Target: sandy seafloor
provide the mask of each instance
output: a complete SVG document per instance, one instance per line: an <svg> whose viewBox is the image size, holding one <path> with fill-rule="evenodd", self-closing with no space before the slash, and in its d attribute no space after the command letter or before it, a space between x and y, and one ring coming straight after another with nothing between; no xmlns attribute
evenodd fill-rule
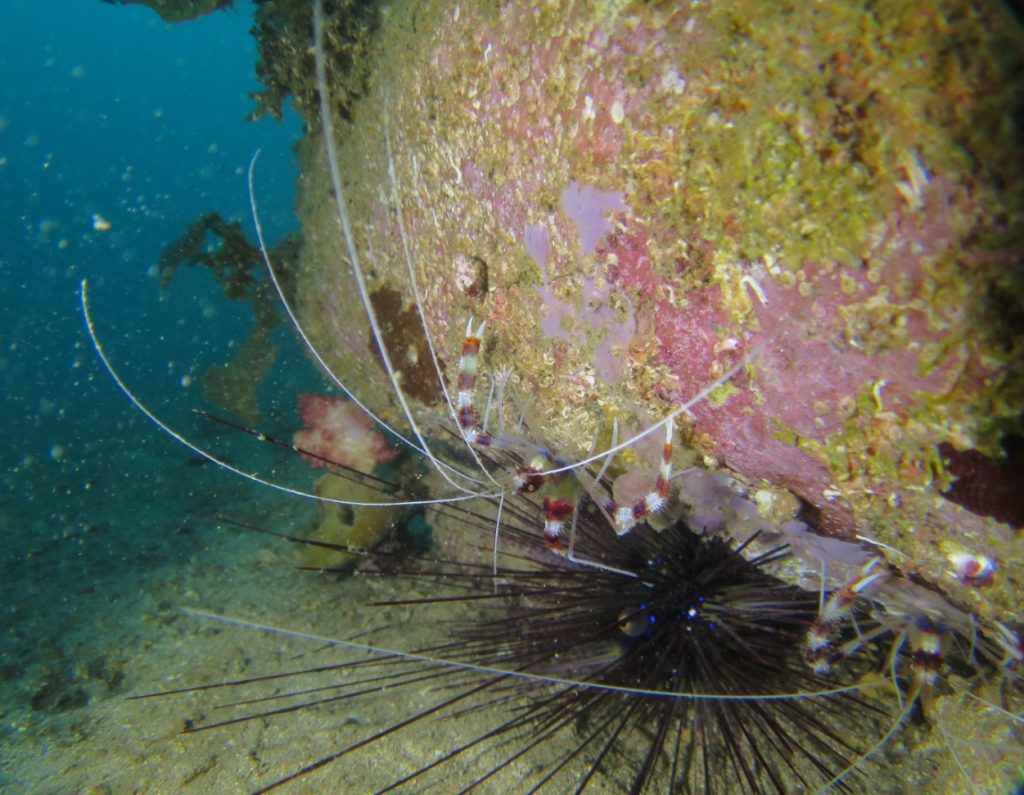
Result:
<svg viewBox="0 0 1024 795"><path fill-rule="evenodd" d="M190 607L387 647L409 647L422 621L408 609L366 609L366 600L421 593L413 584L360 577L344 581L296 570L297 552L288 543L227 526L219 516L282 533L301 532L314 517L315 504L242 481L204 462L159 432L126 401L100 367L84 333L77 298L79 280L90 278L98 330L125 378L168 423L234 463L309 489L315 476L295 458L199 420L188 409L207 406L195 383L206 366L225 361L248 329L247 309L227 303L207 274L185 272L163 293L150 272L163 247L207 209L249 222L244 170L255 147L263 147L257 191L272 240L294 228L291 146L297 123L245 125L255 83L247 7L178 29L161 24L150 12L95 4L9 0L0 9L0 72L19 76L0 85L0 329L0 539L0 791L16 793L233 793L249 791L387 726L439 697L425 685L203 733L183 735L188 720L214 721L236 693L222 691L137 701L132 695L327 664L353 656L317 643L217 624L182 612ZM373 791L472 736L477 715L438 721L347 758L288 788L288 792ZM284 436L297 427L296 392L326 389L286 330L279 333L282 358L261 391L266 431ZM921 780L958 790L963 781L929 779L927 767L942 748L923 756L919 777L883 773L875 791L922 791ZM1001 750L965 732L964 759L975 762ZM907 733L883 753L905 756ZM616 785L601 781L594 791L616 791ZM453 780L432 791L457 791ZM500 761L500 746L483 752Z"/></svg>
<svg viewBox="0 0 1024 795"><path fill-rule="evenodd" d="M256 83L250 5L174 28L146 9L54 0L11 0L0 5L0 74L18 76L0 83L0 507L0 793L243 793L408 715L429 693L410 687L337 707L184 736L187 720L216 720L216 704L239 696L225 693L136 701L133 695L351 659L322 645L219 625L182 613L191 607L387 646L409 646L409 610L356 612L370 597L393 594L396 586L363 577L343 582L296 570L297 552L289 543L223 525L218 516L282 533L304 531L317 511L312 501L289 497L221 472L160 432L134 408L102 369L85 333L78 297L80 280L89 279L97 332L128 384L171 426L235 464L309 490L317 475L293 456L197 418L190 408L222 411L203 400L199 384L205 368L228 361L249 330L252 312L225 299L209 274L186 268L162 291L156 270L162 250L202 213L215 210L253 233L244 171L257 147L262 151L256 186L264 227L271 243L295 229L292 145L298 121L247 123ZM296 784L289 792L371 791L453 744L452 732L465 718L360 754ZM262 430L286 438L300 426L295 397L300 391L328 391L287 329L274 335L283 352L261 389Z"/></svg>
<svg viewBox="0 0 1024 795"><path fill-rule="evenodd" d="M92 454L109 462L93 488L118 488L119 499L90 512L90 524L77 535L24 552L19 587L4 572L5 610L15 618L5 642L4 684L0 703L5 731L0 790L9 792L92 793L247 792L357 738L388 725L426 693L406 688L394 695L383 693L321 712L311 711L195 735L182 735L187 719L216 718L215 705L238 696L204 694L144 701L127 700L129 695L327 664L354 656L307 641L298 641L220 625L181 613L188 606L344 637L359 635L368 643L403 645L411 630L408 611L382 611L371 619L356 610L366 599L394 593L393 585L363 578L343 583L294 571L295 551L285 543L214 527L213 512L287 532L310 518L310 508L190 465L185 454L134 450L116 438L96 443ZM368 791L395 778L394 771L451 745L443 725L424 737L404 737L402 744L357 755L287 791L312 792L335 790ZM120 474L141 467L161 470L160 488L139 493ZM3 528L30 526L35 519L22 506L6 501L2 509ZM143 546L119 535L142 530L153 540ZM132 429L129 440L146 430Z"/></svg>
<svg viewBox="0 0 1024 795"><path fill-rule="evenodd" d="M250 5L191 25L171 28L146 9L60 1L13 0L0 5L0 286L0 605L0 792L243 792L254 786L259 748L282 743L277 729L253 725L241 731L182 739L183 720L196 714L190 702L128 701L128 695L277 667L314 650L243 631L226 631L180 613L188 605L267 617L271 604L282 609L273 619L285 624L336 596L315 577L296 574L292 548L249 533L217 530L217 513L280 530L295 529L316 509L307 501L288 499L214 470L155 430L103 375L84 333L77 295L80 279L90 278L99 330L126 378L172 424L238 462L290 469L297 486L313 482L306 466L196 422L188 409L204 405L197 383L206 366L227 360L248 329L248 310L225 300L207 273L184 272L163 292L153 272L162 248L209 209L249 224L244 170L256 147L265 149L260 175L264 221L273 240L294 228L291 148L298 122L246 124L255 83ZM324 387L283 330L284 356L262 395L268 426L282 432L296 427L295 393ZM291 760L306 756L293 736Z"/></svg>

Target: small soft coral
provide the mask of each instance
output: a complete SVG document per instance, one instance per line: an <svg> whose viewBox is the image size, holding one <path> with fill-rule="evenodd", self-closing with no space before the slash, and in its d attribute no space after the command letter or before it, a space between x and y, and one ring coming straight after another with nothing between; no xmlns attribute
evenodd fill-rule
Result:
<svg viewBox="0 0 1024 795"><path fill-rule="evenodd" d="M379 486L329 472L316 481L316 494L324 500L320 505L320 519L308 537L314 543L306 549L305 565L340 572L350 567L359 559L345 549L372 549L384 540L396 525L406 516L408 509L386 506ZM381 433L375 429L373 420L354 403L344 398L301 393L298 399L300 414L306 428L294 435L294 442L307 462L316 469L339 465L370 474L379 466L390 462L398 456Z"/></svg>
<svg viewBox="0 0 1024 795"><path fill-rule="evenodd" d="M294 434L294 443L302 451L303 457L313 468L324 468L333 463L370 473L379 465L392 461L397 455L396 451L390 448L384 436L374 429L374 422L360 408L347 399L311 394L301 394L298 399L300 414L306 429Z"/></svg>

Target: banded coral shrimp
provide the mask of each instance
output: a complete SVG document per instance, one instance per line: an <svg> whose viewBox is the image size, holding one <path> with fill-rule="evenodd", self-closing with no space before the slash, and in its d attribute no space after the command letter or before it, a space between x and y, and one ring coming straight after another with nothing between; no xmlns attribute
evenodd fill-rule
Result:
<svg viewBox="0 0 1024 795"><path fill-rule="evenodd" d="M722 538L703 538L679 522L656 534L640 527L620 541L597 513L580 521L580 546L603 564L570 566L541 543L534 502L509 504L501 527L512 561L495 571L487 564L432 560L403 572L406 579L435 586L429 595L379 600L377 608L413 608L420 622L439 605L439 619L453 627L438 645L408 650L408 638L397 649L282 629L202 612L199 616L361 653L357 660L173 691L189 693L242 689L248 697L226 705L243 714L187 727L193 733L362 697L385 700L390 690L403 694L428 682L442 697L417 702L397 721L343 746L337 726L330 733L340 748L266 786L300 781L333 762L350 768L348 757L363 749L394 754L386 741L422 721L449 714L460 723L445 753L434 752L429 763L416 762L396 781L366 777L367 786L428 786L437 771L448 780L452 763L466 786L528 775L513 763L528 758L537 785L567 786L557 775L577 761L583 770L570 775L599 791L666 787L664 764L692 790L737 786L753 792L792 786L781 782L834 770L824 789L845 775L844 752L855 762L877 749L850 742L844 735L881 733L881 743L902 725L903 712L885 733L878 726L877 709L854 694L872 683L827 688L824 680L802 669L797 650L818 609L813 593L791 587L758 570L781 556L778 548L746 561ZM665 656L689 671L682 681L729 690L750 680L787 686L797 681L820 689L794 693L679 692L679 670L664 671ZM780 770L772 760L774 738L800 753ZM668 634L651 631L658 624L678 631L683 650L667 645ZM489 524L478 514L469 514L469 529L485 536ZM606 755L628 771L617 778L599 764ZM622 737L639 730L650 737L638 750ZM736 621L727 637L710 638L701 634ZM730 772L708 775L708 765L726 766ZM764 770L747 769L747 758L758 759ZM498 594L489 587L495 576L504 582ZM284 693L277 688L282 679L293 682ZM271 682L271 692L248 693ZM472 533L459 543L472 547ZM586 756L592 744L598 762ZM886 681L875 673L874 687ZM809 699L826 699L812 708ZM491 722L474 721L485 713Z"/></svg>
<svg viewBox="0 0 1024 795"><path fill-rule="evenodd" d="M611 526L594 517L581 518L577 536L589 562L572 567L553 557L537 542L540 532L537 506L522 497L512 497L503 479L516 464L518 449L532 449L547 460L558 459L544 444L521 442L491 451L468 447L460 454L430 437L415 410L405 402L403 387L390 365L386 365L393 392L413 430L416 446L429 457L441 480L454 481L474 500L498 500L504 520L486 523L472 515L448 516L449 521L461 521L480 536L498 527L504 544L514 556L511 564L474 566L466 560L462 572L408 574L414 580L453 585L453 593L421 599L390 599L393 607L406 608L440 600L445 605L474 603L496 600L492 588L494 577L511 579L500 598L515 603L505 618L491 616L495 627L489 634L478 616L454 619L468 630L417 652L376 643L373 650L360 648L393 661L399 672L360 674L368 665L352 665L358 675L339 699L367 690L378 692L386 681L393 692L408 693L410 686L433 682L453 696L413 708L410 716L352 742L352 750L384 748L383 741L410 725L449 711L461 725L482 712L525 703L519 718L486 727L468 729L431 762L413 761L409 781L383 778L381 786L397 783L416 787L429 782L428 775L450 776L450 764L460 770L465 758L484 750L498 757L479 768L480 783L490 782L489 773L516 776L520 770L513 762L548 768L534 779L538 785L558 786L547 774L578 776L581 787L609 775L606 762L614 761L627 770L623 780L634 789L658 786L683 766L690 787L714 790L736 782L750 790L783 789L792 774L811 788L845 784L847 768L856 767L898 732L906 719L906 705L898 705L896 717L880 727L872 726L870 704L829 686L788 662L802 650L802 632L784 631L787 624L809 628L817 612L817 599L790 590L785 585L762 579L758 567L781 562L772 546L742 563L733 555L756 531L734 540L731 550L709 537L688 535L689 529L667 528L661 537L639 526L618 542ZM733 692L734 700L720 690L687 691L686 695L663 686L639 690L633 681L623 686L614 678L636 676L623 662L629 658L626 650L660 648L648 645L650 624L685 626L684 639L700 632L708 621L702 611L743 613L752 602L769 617L770 637L787 642L783 650L766 641L758 656L775 662L772 669L795 677L789 689ZM649 560L667 569L703 563L700 571L684 579L711 578L723 593L729 590L717 577L743 571L745 587L757 595L731 594L707 608L693 604L702 594L671 595L675 608L683 598L686 610L673 610L667 619L661 610L646 606L643 594L656 588L657 565L652 568ZM825 704L824 712L840 711L839 705L865 710L856 727L822 722L806 726L811 714L799 704L812 698ZM328 154L342 227L348 225L336 151ZM687 640L688 654L733 651L732 657L744 657L728 644L691 646ZM513 680L536 680L555 689L538 698L538 692L512 686ZM622 737L638 731L651 737L646 749L635 751ZM708 704L708 710L670 706L666 717L659 716L654 703ZM684 559L672 560L664 538L689 549ZM350 231L346 230L349 258L358 275L358 253ZM695 679L707 686L717 674L696 664ZM507 630L514 619L529 628L518 641ZM744 616L730 634L753 630L757 622ZM577 480L584 481L580 460L563 466ZM824 771L804 748L822 749ZM378 328L374 337L385 360L389 350ZM888 680L888 670L867 684L856 685L856 691ZM499 664L482 666L461 657L496 659ZM870 609L882 612L894 599L877 599ZM719 759L726 761L727 773L707 773ZM465 537L456 543L467 556L474 544ZM432 356L439 386L446 383L436 356ZM374 327L374 310L361 284L362 296ZM688 486L695 490L702 473L690 473ZM730 498L728 508L740 514L745 505ZM432 347L430 325L423 322L423 339ZM730 493L717 489L711 483L712 497L721 500ZM751 671L731 669L731 674L745 681ZM348 746L319 757L330 762ZM626 715L621 721L604 709L621 709ZM609 458L608 449L594 455L594 463ZM565 751L551 750L569 735ZM885 630L899 638L903 629L889 627ZM655 436L659 426L653 422L645 431ZM298 769L299 781L315 771ZM621 781L611 777L608 788L615 790ZM904 657L893 653L888 668ZM611 446L625 450L632 440ZM621 591L623 575L631 590ZM857 567L852 565L851 579L856 583ZM567 650L577 651L582 659L573 659ZM466 428L453 416L452 427ZM324 125L329 127L330 113L324 112ZM451 681L442 672L455 670ZM552 669L573 674L560 677ZM603 674L611 681L593 681ZM324 764L326 776L335 767ZM593 475L599 488L602 477ZM675 752L661 753L670 745ZM551 753L550 762L540 754ZM718 626L730 626L719 618ZM510 665L526 666L516 671Z"/></svg>
<svg viewBox="0 0 1024 795"><path fill-rule="evenodd" d="M481 713L498 724L454 733L453 748L385 786L426 786L437 768L450 777L446 764L458 758L459 787L527 775L535 788L567 786L566 780L597 791L670 787L684 780L689 788L779 790L791 775L806 785L842 765L855 746L843 735L854 724L841 716L852 707L872 709L851 695L860 685L825 688L822 681L802 670L793 649L815 610L813 595L785 585L760 570L781 554L777 547L747 561L727 540L703 538L677 522L660 534L635 532L618 540L606 521L583 518L578 525L578 545L603 562L573 566L552 555L540 538L528 508L509 503L502 529L506 545L516 551L500 568L446 561L404 572L407 578L443 587L439 594L377 602L378 606L415 607L419 614L432 606L456 604L471 615L441 614L453 628L438 644L408 651L287 631L206 613L200 615L237 625L283 633L370 655L369 659L174 691L164 695L257 685L299 677L302 687L232 702L234 708L287 699L291 704L187 728L192 733L395 689L401 692L429 681L443 697L415 707L411 715L291 773L257 791L300 780L366 746L384 754L384 740L437 714L462 720ZM795 681L823 688L800 693L772 692ZM627 767L622 777L602 768L605 757ZM486 530L485 518L469 513L469 530ZM635 750L628 737L637 731L650 736ZM827 705L812 711L804 700L826 697ZM773 759L780 741L795 758ZM112 375L141 410L148 413L110 367ZM497 577L504 582L497 593L482 585ZM330 677L329 684L306 684L323 673ZM680 690L700 685L720 692ZM82 304L91 330L87 292ZM522 757L530 762L525 772L515 764ZM580 727L597 724L577 740ZM111 366L97 340L97 353Z"/></svg>

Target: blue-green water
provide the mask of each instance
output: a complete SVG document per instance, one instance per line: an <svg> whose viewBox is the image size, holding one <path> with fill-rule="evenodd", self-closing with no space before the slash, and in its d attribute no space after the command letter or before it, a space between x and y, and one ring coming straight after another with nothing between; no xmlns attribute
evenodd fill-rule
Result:
<svg viewBox="0 0 1024 795"><path fill-rule="evenodd" d="M300 130L299 120L245 122L254 107L256 47L250 33L253 8L248 4L187 24L171 27L146 8L60 0L6 0L0 6L0 390L0 532L4 541L0 557L0 791L122 791L123 783L100 762L112 740L98 738L104 704L124 704L125 694L154 687L157 675L174 670L174 659L147 660L143 648L162 637L161 620L170 623L188 588L197 586L220 555L241 555L240 539L215 529L217 512L266 511L266 494L196 461L136 412L101 369L85 333L79 306L79 282L88 277L97 327L111 356L129 382L169 423L229 456L261 456L188 412L205 404L198 383L208 365L228 361L250 327L251 310L225 299L209 274L189 267L162 292L155 269L163 248L205 211L240 220L252 235L245 171L255 149L263 149L257 180L262 219L270 241L298 228L293 209L295 169L291 147ZM284 355L262 392L267 428L294 428L296 384L318 383L284 329L279 330ZM154 789L173 791L180 777ZM275 405L276 393L291 397Z"/></svg>

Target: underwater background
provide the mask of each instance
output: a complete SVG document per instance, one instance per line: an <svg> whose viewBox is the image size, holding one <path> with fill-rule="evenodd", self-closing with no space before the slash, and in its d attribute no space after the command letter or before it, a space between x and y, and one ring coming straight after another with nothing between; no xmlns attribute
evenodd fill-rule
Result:
<svg viewBox="0 0 1024 795"><path fill-rule="evenodd" d="M355 304L317 129L293 152L305 130L288 107L282 120L246 121L264 111L271 115L290 89L307 120L316 118L305 4L279 4L297 9L297 33L282 50L274 85L259 101L253 15L273 4L228 3L231 8L175 27L147 8L98 2L7 0L0 6L0 399L4 489L0 492L0 790L13 792L242 792L293 773L297 768L426 705L428 688L396 688L363 704L316 713L305 709L292 723L254 720L223 730L184 735L197 724L215 724L233 695L130 701L136 695L298 668L334 659L325 645L302 643L200 620L188 608L259 619L265 623L409 649L422 621L415 610L401 604L386 614L360 608L372 600L418 599L418 584L381 582L369 576L339 581L305 571L295 548L238 526L302 535L317 520L315 502L289 497L233 476L160 433L117 389L92 350L80 307L80 283L87 278L96 333L127 385L172 428L244 470L309 491L315 475L298 457L259 443L192 413L195 408L232 416L281 439L291 439L301 420L296 395L330 391L292 333L276 322L264 340L257 400L240 388L230 409L206 400L204 378L245 350L261 305L225 295L237 287L230 273L178 266L206 255L214 262L225 241L215 231L236 224L250 242L255 239L246 171L257 149L254 198L270 246L296 231L297 159L306 173L300 202L312 260L296 289L301 315L321 350L350 347L354 361L334 365L368 400L391 404ZM623 3L595 3L606 17L599 23L582 5L562 17L557 4L520 26L517 5L424 3L408 22L386 14L379 58L388 67L366 95L360 95L358 70L347 76L342 66L330 77L341 90L339 117L358 106L351 128L343 127L341 166L352 182L361 246L382 265L373 278L407 288L385 171L397 163L432 322L451 371L467 314L489 317L485 366L500 363L560 413L582 448L593 444L593 430L577 421L585 413L589 422L608 419L576 378L597 352L599 383L665 376L664 368L646 367L656 348L629 347L648 331L622 323L604 292L611 283L643 295L649 273L610 269L611 280L547 282L548 238L573 279L577 254L566 194L605 197L591 250L611 225L601 213L623 208L622 195L593 189L626 163L649 165L653 195L678 195L659 158L678 152L655 133L626 143L657 150L658 157L621 158L609 153L622 143L616 131L645 105L609 101L599 109L573 105L573 91L600 93L623 75L585 67L572 60L580 50L600 60L606 21L623 39L621 65L644 67L622 84L640 92L685 96L697 109L686 123L722 131L724 117L759 119L736 94L701 102L700 78L726 88L762 75L724 57L694 67L689 82L672 69L658 80L649 79L645 46L662 55L680 42L658 28L658 14L672 17L678 6L653 7L650 17ZM963 729L954 741L919 725L895 733L885 749L886 765L915 751L922 760L905 780L883 765L853 782L893 793L953 771L943 785L957 792L963 784L948 750L957 747L979 772L979 790L1005 792L1013 784L1020 717L971 722L987 709L960 696L935 713L943 727ZM365 772L387 782L482 732L471 713L298 782L288 792L359 781ZM765 334L801 336L799 311L816 304L763 263L742 253L733 259L723 284L739 284L730 295L736 317L758 316ZM898 209L932 221L932 205L921 200L930 173L912 150L894 166L881 162L879 183ZM980 548L1000 550L995 588L1003 614L1018 593L1020 534L1001 528ZM539 86L602 132L590 147L570 145L571 125L522 118L546 110L527 93ZM721 249L757 219L740 218L713 206L735 200L760 209L761 204L709 180L707 218L720 226ZM906 478L905 524L934 495L928 461L914 460L897 474ZM883 410L884 377L860 396L854 414L872 424L880 440L893 431ZM887 117L865 100L865 116L856 116L843 96L836 141L854 140ZM737 149L731 176L753 195L789 195L777 185L746 185L759 156ZM728 338L715 313L696 314L721 340L708 353L730 357L745 337ZM759 5L716 6L739 42L753 41L742 9ZM335 14L328 29L329 54L344 64L348 18ZM931 131L911 91L890 93L926 139ZM824 204L839 218L851 197L872 212L874 197L855 187ZM829 322L866 286L845 282L832 293L839 310L818 313ZM440 549L461 563L481 551L456 534ZM895 330L879 349L904 340L902 326L882 310L867 329ZM660 230L681 251L691 208ZM476 102L477 82L499 75L501 102ZM520 125L554 132L555 144L523 146ZM687 140L709 147L695 162L716 162L723 137L692 135ZM412 313L391 328L396 349L421 327ZM953 250L928 226L901 225L908 239L937 240L937 248ZM887 449L856 426L850 436L880 462ZM514 186L538 171L538 191L523 210ZM516 35L547 43L535 61L519 57ZM426 406L437 396L432 371L403 383L424 388ZM701 329L685 299L673 317L695 335ZM809 190L818 183L778 170L781 187ZM587 363L561 359L552 367L546 344L558 343ZM611 237L623 264L641 248L621 235ZM949 577L943 555L930 562L946 587L972 586ZM872 511L901 503L865 486ZM800 438L768 428L769 437L795 454ZM797 113L784 131L803 142L812 139ZM1008 211L992 225L1007 226L1016 244L1017 216ZM594 51L575 46L573 37L593 28ZM391 125L397 157L384 156L383 133ZM462 151L478 146L479 169L471 158L448 170ZM680 113L685 103L649 102L657 112ZM957 166L965 180L988 178L987 170ZM857 2L831 8L856 20L862 8ZM867 140L867 154L886 151L891 139ZM955 337L958 327L936 321L930 331ZM699 361L691 370L698 386L712 369ZM707 268L713 260L710 245L692 249ZM895 517L877 526L906 540ZM644 398L659 406L663 394L645 382ZM870 368L888 360L884 355L855 355ZM450 278L453 265L470 273L469 285ZM488 56L523 68L492 71ZM850 738L867 748L884 730ZM679 343L674 353L681 363L696 347ZM664 266L702 274L668 255ZM936 510L932 522L944 531L953 524ZM560 390L582 390L589 397L572 402ZM540 524L526 509L521 520L532 531ZM802 391L801 385L783 379L781 393ZM951 315L960 293L942 294ZM888 408L898 404L891 384L884 394ZM574 65L564 83L559 57ZM764 443L744 448L774 458ZM856 80L832 94L861 91ZM818 199L798 195L801 212ZM771 97L754 94L754 104L771 106ZM408 354L417 364L428 360L421 350ZM1010 94L1009 76L993 82ZM486 747L500 765L502 748ZM850 64L833 62L838 78ZM863 318L850 309L850 329ZM961 86L950 80L950 93L960 97ZM886 49L888 33L871 45ZM586 336L587 328L616 334ZM1005 174L1013 187L1014 159ZM502 291L521 290L518 301Z"/></svg>
<svg viewBox="0 0 1024 795"><path fill-rule="evenodd" d="M161 21L150 9L58 0L5 0L0 6L0 454L2 458L0 582L0 791L71 792L177 791L182 779L155 761L147 774L141 752L134 771L120 753L149 732L138 724L114 726L104 706L125 705L124 697L186 667L169 641L184 595L216 580L223 589L260 587L254 560L265 541L214 530L213 514L266 515L278 498L226 476L154 431L102 372L85 333L78 297L80 280L89 278L99 333L133 385L174 425L202 438L212 429L188 411L204 405L197 374L230 358L252 324L250 307L227 300L207 270L187 268L162 289L158 265L163 249L207 210L251 228L245 171L255 150L263 149L258 185L262 221L271 242L295 229L292 145L300 125L294 116L252 123L255 51L250 3L177 27ZM286 331L278 332L284 355L262 388L294 393L304 380L320 383ZM295 405L264 417L266 427L297 425ZM131 721L146 719L151 710L134 705L127 714ZM173 737L182 725L166 722L156 732Z"/></svg>

